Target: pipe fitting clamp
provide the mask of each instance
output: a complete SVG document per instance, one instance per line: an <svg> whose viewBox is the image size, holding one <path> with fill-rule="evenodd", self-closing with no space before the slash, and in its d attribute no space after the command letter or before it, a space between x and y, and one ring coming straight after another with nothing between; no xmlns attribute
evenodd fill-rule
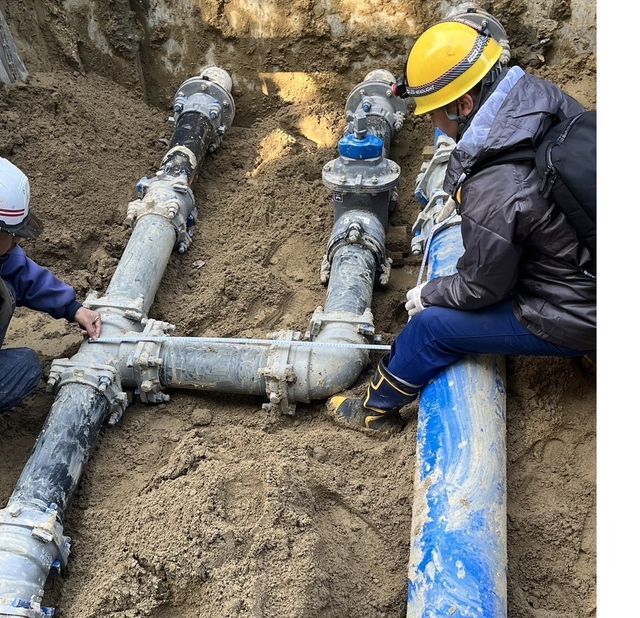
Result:
<svg viewBox="0 0 640 618"><path fill-rule="evenodd" d="M170 400L170 395L162 392L161 387L160 373L163 362L161 355L162 343L157 341L141 341L137 343L133 352L127 360L127 366L133 369L137 385L136 393L142 402L147 404L162 403ZM129 334L135 338L155 337L163 337L175 330L175 326L167 322L146 318L141 321L145 328L141 333L135 332Z"/></svg>
<svg viewBox="0 0 640 618"><path fill-rule="evenodd" d="M54 360L51 365L49 376L46 388L48 392L58 392L60 388L66 384L83 384L94 388L107 399L109 410L108 425L115 425L120 421L129 403L127 394L123 391L117 370L112 365L87 365L82 361L65 358Z"/></svg>
<svg viewBox="0 0 640 618"><path fill-rule="evenodd" d="M312 340L316 338L325 324L334 323L341 323L354 325L357 332L367 338L373 339L375 331L373 315L371 309L367 308L361 315L354 313L339 311L325 313L323 306L318 306L312 315L305 338Z"/></svg>
<svg viewBox="0 0 640 618"><path fill-rule="evenodd" d="M288 361L293 346L272 345L269 351L266 366L259 369L258 374L264 377L266 382L266 391L269 402L262 405L265 410L278 410L283 414L291 416L295 415L296 403L289 403L289 395L288 391L289 385L295 383L297 379L293 363ZM279 331L269 334L270 338L282 341L288 341L299 340L301 333L292 331Z"/></svg>
<svg viewBox="0 0 640 618"><path fill-rule="evenodd" d="M147 215L157 215L165 218L172 222L176 230L176 248L183 254L192 243L190 228L194 222L195 204L195 197L185 177L165 176L161 171L159 176L150 178L144 177L138 182L136 188L139 198L129 203L125 223L133 227L138 219Z"/></svg>

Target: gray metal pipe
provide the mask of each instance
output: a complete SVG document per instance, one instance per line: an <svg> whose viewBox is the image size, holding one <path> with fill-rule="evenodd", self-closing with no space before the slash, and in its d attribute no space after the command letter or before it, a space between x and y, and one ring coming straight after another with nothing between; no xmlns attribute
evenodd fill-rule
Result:
<svg viewBox="0 0 640 618"><path fill-rule="evenodd" d="M65 564L70 550L70 540L63 535L61 521L62 515L78 483L98 434L107 414L107 400L98 390L83 384L67 384L60 389L39 438L10 498L7 507L0 511L0 616L53 616L52 609L40 607L45 582L52 567L59 568Z"/></svg>
<svg viewBox="0 0 640 618"><path fill-rule="evenodd" d="M21 474L9 501L44 509L54 504L60 512L64 511L77 485L93 445L107 414L107 400L98 390L84 384L66 384L60 388L41 432L41 438L36 443L30 457Z"/></svg>
<svg viewBox="0 0 640 618"><path fill-rule="evenodd" d="M141 218L137 223L106 291L105 297L121 300L125 304L129 302L137 302L142 313L146 315L155 297L161 280L176 242L176 234L174 226L170 220L160 216L149 215Z"/></svg>
<svg viewBox="0 0 640 618"><path fill-rule="evenodd" d="M161 401L165 396L157 391L154 378L161 360L147 344L117 345L84 343L73 358L53 361L48 386L57 390L56 398L39 437L6 508L0 510L0 617L23 616L34 618L53 615L53 610L41 607L44 585L50 569L66 565L70 541L62 532L62 515L72 497L105 418L117 422L129 402L122 388L122 383L141 383L148 400ZM216 148L234 116L233 100L220 81L230 87L230 79L224 71L215 69L182 83L174 104L176 132L159 172L151 179L142 179L137 187L140 198L129 205L127 219L135 227L105 295L89 295L84 305L99 310L103 318L103 333L107 336L164 333L170 325L146 318L173 248L183 252L191 242L190 228L193 224L194 197L189 186L209 148Z"/></svg>
<svg viewBox="0 0 640 618"><path fill-rule="evenodd" d="M259 370L267 365L269 346L255 346L226 344L216 345L201 343L196 337L187 343L178 343L168 340L162 347L162 366L160 378L163 386L168 387L242 394L265 395L265 380Z"/></svg>

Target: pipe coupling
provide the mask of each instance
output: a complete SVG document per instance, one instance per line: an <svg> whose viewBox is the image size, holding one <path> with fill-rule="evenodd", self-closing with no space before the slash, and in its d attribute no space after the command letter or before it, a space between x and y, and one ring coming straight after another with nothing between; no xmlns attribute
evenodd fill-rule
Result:
<svg viewBox="0 0 640 618"><path fill-rule="evenodd" d="M70 538L63 535L63 527L58 521L58 509L54 503L43 511L17 502L10 502L6 508L0 510L0 560L5 567L0 575L0 616L19 616L31 618L54 617L55 609L41 606L39 600L43 595L45 582L51 570L57 573L66 565L70 551Z"/></svg>
<svg viewBox="0 0 640 618"><path fill-rule="evenodd" d="M158 172L156 176L151 178L144 177L137 183L136 188L138 198L128 204L127 213L125 223L133 228L141 217L149 215L156 215L167 219L174 225L176 232L176 240L175 247L179 253L184 253L188 249L192 242L193 227L197 219L197 212L194 195L188 184L186 176L177 177L166 175L162 172Z"/></svg>
<svg viewBox="0 0 640 618"><path fill-rule="evenodd" d="M111 296L105 296L99 297L97 291L90 291L82 305L93 310L112 309L121 314L126 318L134 322L141 322L144 318L144 297L140 296L134 299L122 298Z"/></svg>
<svg viewBox="0 0 640 618"><path fill-rule="evenodd" d="M289 386L295 383L297 379L294 367L293 357L294 351L292 346L274 345L270 347L267 359L267 365L258 370L258 375L265 378L266 392L269 402L262 405L265 410L279 411L283 414L291 416L295 415L296 404L290 402L289 393ZM292 341L300 339L300 333L292 331L279 331L274 333L270 333L268 337L281 341Z"/></svg>
<svg viewBox="0 0 640 618"><path fill-rule="evenodd" d="M330 239L327 246L327 253L324 257L321 265L320 278L322 283L327 284L330 277L332 261L338 250L345 245L359 244L371 251L376 258L376 271L378 284L385 286L388 282L391 270L392 260L386 256L385 239L385 229L377 217L364 210L348 210L335 222Z"/></svg>
<svg viewBox="0 0 640 618"><path fill-rule="evenodd" d="M196 112L207 118L217 135L222 136L231 125L235 114L235 104L231 94L232 81L227 72L218 67L210 67L202 71L200 75L186 80L179 88L173 102L173 116L169 118L170 122L177 123L182 115L191 112Z"/></svg>
<svg viewBox="0 0 640 618"><path fill-rule="evenodd" d="M84 359L75 360L75 356L73 359L57 359L52 362L46 388L47 392L58 392L60 388L66 384L82 384L92 387L104 396L108 403L108 425L114 425L119 423L129 403L128 395L123 391L119 373L114 366L97 364L91 365L86 364Z"/></svg>
<svg viewBox="0 0 640 618"><path fill-rule="evenodd" d="M141 321L144 326L142 333L134 332L125 334L141 339L136 345L134 350L127 360L127 366L132 369L137 387L135 393L143 403L151 404L156 403L162 403L170 400L170 395L163 392L160 376L163 360L161 353L162 347L162 342L154 341L144 341L144 337L164 337L175 330L175 326L167 322L146 318Z"/></svg>
<svg viewBox="0 0 640 618"><path fill-rule="evenodd" d="M392 91L392 84L396 81L394 76L388 71L380 69L369 72L363 81L354 87L348 96L345 107L346 118L351 123L359 111L363 111L368 116L376 116L381 118L388 124L392 138L401 128L407 112L406 104L404 100L394 95Z"/></svg>
<svg viewBox="0 0 640 618"><path fill-rule="evenodd" d="M420 171L416 178L416 182L414 194L418 202L424 206L412 227L412 239L411 248L414 255L423 253L426 242L435 221L447 202L449 195L442 189L450 156L456 146L456 141L442 133L437 139L435 153L429 161L422 164Z"/></svg>
<svg viewBox="0 0 640 618"><path fill-rule="evenodd" d="M329 312L324 312L323 306L318 306L311 317L308 329L305 335L305 339L313 340L317 338L324 326L332 323L336 323L352 325L357 333L369 339L373 340L375 332L374 321L372 312L369 307L360 315L354 313L341 311Z"/></svg>

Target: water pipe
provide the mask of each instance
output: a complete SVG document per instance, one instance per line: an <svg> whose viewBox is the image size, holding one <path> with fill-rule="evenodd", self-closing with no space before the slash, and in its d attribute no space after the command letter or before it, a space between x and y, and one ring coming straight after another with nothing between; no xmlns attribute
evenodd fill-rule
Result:
<svg viewBox="0 0 640 618"><path fill-rule="evenodd" d="M354 122L339 145L339 157L324 167L323 180L332 189L336 220L321 270L321 278L328 286L326 305L315 310L306 335L309 340L322 344L352 345L340 348L261 345L253 348L231 344L211 345L197 339L172 342L167 336L174 326L147 316L173 248L182 254L190 245L196 210L191 186L207 152L217 148L235 113L229 75L214 66L182 84L173 102L175 130L170 146L155 177L142 179L137 185L138 199L128 204L127 221L134 230L104 296L89 295L83 304L102 313L102 336L122 343L85 343L71 359L57 359L51 366L48 387L56 392L55 401L32 453L5 508L0 511L0 617L23 616L34 618L53 615L53 609L40 606L48 573L66 566L71 540L63 534L62 519L104 422L117 423L134 394L143 402L156 403L170 399L163 387L184 387L236 393L266 393L270 406L291 415L297 402L326 397L353 384L368 360L368 350L352 348L369 341L374 332L370 307L374 283L387 283L391 264L384 246L388 215L399 177L399 167L385 156L391 140L402 124L405 103L389 94L393 76L384 71L373 72L349 96L348 107ZM301 333L275 333L274 338L299 339ZM132 334L142 339L130 343Z"/></svg>
<svg viewBox="0 0 640 618"><path fill-rule="evenodd" d="M346 106L347 128L338 145L339 157L323 167L323 181L332 191L335 221L321 268L321 280L328 287L325 305L316 309L305 334L307 339L323 344L334 344L338 347L305 348L297 346L217 344L213 346L195 338L164 341L153 353L162 359L158 382L164 388L182 388L257 395L266 393L268 400L264 407L279 409L284 414L294 414L296 402L324 399L351 386L366 366L368 359L368 350L339 346L367 344L375 334L371 303L375 283L386 285L392 262L386 257L385 236L389 211L399 179L400 167L385 157L390 143L401 127L405 109L403 100L391 96L390 85L395 79L387 71L372 71L349 95ZM296 341L302 337L302 332L283 331L272 334L275 339Z"/></svg>
<svg viewBox="0 0 640 618"><path fill-rule="evenodd" d="M485 616L493 618L506 617L507 571L506 526L506 397L504 385L504 364L501 356L466 357L441 373L422 389L419 404L408 591L407 616L411 618L437 618L449 616ZM429 200L419 219L430 228L427 244L427 280L455 273L457 260L464 251L460 229L460 216L454 211L440 221L445 213L438 199ZM423 170L425 186L433 198L440 197L448 157L455 145L454 141L437 131L434 163Z"/></svg>
<svg viewBox="0 0 640 618"><path fill-rule="evenodd" d="M52 363L48 385L57 394L50 413L6 507L0 511L0 617L23 616L34 618L53 615L53 609L40 606L45 582L51 569L58 570L66 564L70 549L70 540L63 532L63 514L78 483L105 418L117 423L131 398L123 391L122 378L128 372L151 383L157 359L147 354L141 357L115 346L84 343L74 358L57 360ZM163 334L169 325L146 318L173 248L183 252L188 248L195 219L195 201L190 187L207 152L216 148L234 116L235 108L230 94L231 80L222 69L214 67L181 84L173 104L175 129L169 149L155 177L142 179L137 186L139 198L128 206L127 221L135 228L104 296L90 295L83 304L101 312L104 336L121 336L126 332ZM149 402L163 399L154 384L145 394Z"/></svg>

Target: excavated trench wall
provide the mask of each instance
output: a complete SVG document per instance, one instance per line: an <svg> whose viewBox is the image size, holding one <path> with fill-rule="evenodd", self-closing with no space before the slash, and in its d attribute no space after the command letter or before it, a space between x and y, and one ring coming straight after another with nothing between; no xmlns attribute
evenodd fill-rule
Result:
<svg viewBox="0 0 640 618"><path fill-rule="evenodd" d="M400 72L414 38L452 3L444 2L270 0L188 1L0 0L0 5L31 75L29 83L0 90L0 151L30 175L33 207L47 221L45 234L25 246L29 254L75 286L81 298L91 289L104 291L129 234L121 225L137 179L155 169L170 137L167 105L178 84L206 64L217 63L232 74L238 115L220 151L207 161L196 187L199 220L192 248L185 256L173 255L150 314L178 325L177 335L260 336L280 328L304 330L314 309L325 300L318 269L332 225L331 198L321 182L322 165L335 156L335 145L344 125L343 105L350 88L374 67ZM404 616L415 444L415 408L407 411L408 426L400 436L383 443L335 427L325 418L322 405L301 406L294 420L263 411L255 398L175 393L170 404L154 407L130 406L121 427L105 430L65 519L65 532L73 537L72 559L64 576L51 582L44 599L68 618L203 616ZM570 360L511 358L508 363L509 616L595 616L595 379ZM533 2L500 0L483 5L501 20L511 38L513 59L540 76L553 80L588 107L595 108L595 3L564 0ZM410 256L407 232L419 209L412 196L414 178L433 141L428 121L410 116L391 154L402 166L399 205L392 215L388 244L394 263L389 287L374 293L373 309L377 331L389 342L405 323L404 292L415 283L420 261ZM0 421L0 506L7 500L52 402L42 388L32 399ZM72 326L20 308L12 324L7 344L33 346L45 361L73 354L82 337Z"/></svg>

